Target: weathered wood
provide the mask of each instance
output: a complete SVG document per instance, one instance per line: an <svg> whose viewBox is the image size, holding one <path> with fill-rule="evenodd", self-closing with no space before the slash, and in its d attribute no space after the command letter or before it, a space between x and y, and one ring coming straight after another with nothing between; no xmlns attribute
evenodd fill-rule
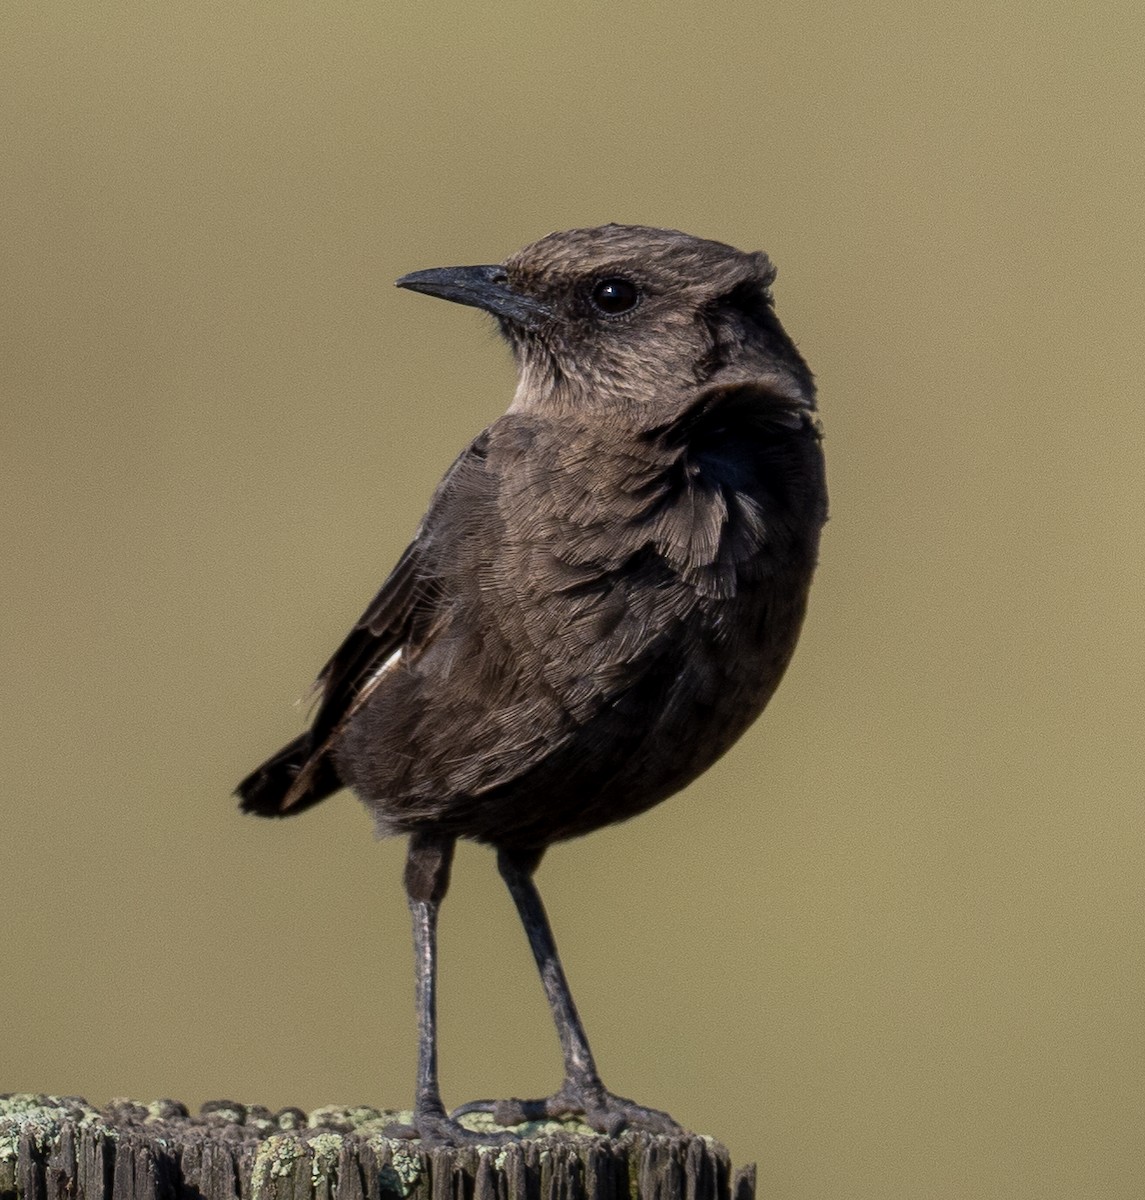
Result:
<svg viewBox="0 0 1145 1200"><path fill-rule="evenodd" d="M690 1136L671 1138L631 1132L607 1139L574 1122L536 1122L515 1128L521 1140L507 1145L433 1147L385 1136L387 1127L407 1121L411 1114L365 1108L321 1108L308 1115L293 1107L274 1114L264 1108L223 1101L207 1103L196 1117L176 1101L160 1100L147 1105L120 1099L98 1111L76 1096L0 1095L0 1200L754 1200L755 1168L751 1165L733 1174L726 1149L709 1138ZM476 1116L468 1120L476 1130L494 1128L486 1117Z"/></svg>

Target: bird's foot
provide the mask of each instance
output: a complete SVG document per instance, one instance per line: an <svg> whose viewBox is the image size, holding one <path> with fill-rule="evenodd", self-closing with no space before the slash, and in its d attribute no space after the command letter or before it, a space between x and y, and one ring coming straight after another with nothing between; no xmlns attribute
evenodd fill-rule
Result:
<svg viewBox="0 0 1145 1200"><path fill-rule="evenodd" d="M665 1112L639 1105L628 1099L614 1095L598 1084L581 1085L567 1079L560 1090L550 1097L530 1100L513 1099L497 1101L489 1100L474 1101L455 1110L451 1115L452 1120L473 1112L491 1113L496 1126L509 1127L532 1121L577 1117L595 1131L612 1137L627 1128L657 1134L678 1135L687 1132Z"/></svg>
<svg viewBox="0 0 1145 1200"><path fill-rule="evenodd" d="M415 1112L412 1123L389 1125L384 1131L385 1136L400 1139L419 1139L427 1146L438 1146L501 1145L518 1140L513 1134L500 1131L471 1129L461 1124L455 1117L470 1109L467 1107L448 1117L443 1110Z"/></svg>

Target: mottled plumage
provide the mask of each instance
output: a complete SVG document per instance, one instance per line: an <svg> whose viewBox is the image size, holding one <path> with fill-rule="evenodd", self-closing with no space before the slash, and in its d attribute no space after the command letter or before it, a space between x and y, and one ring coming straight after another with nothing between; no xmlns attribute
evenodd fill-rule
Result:
<svg viewBox="0 0 1145 1200"><path fill-rule="evenodd" d="M515 352L521 378L511 408L462 453L444 478L410 547L320 677L321 699L311 728L239 785L244 809L270 816L298 812L346 784L370 807L380 832L413 834L407 878L419 941L423 1044L417 1128L424 1136L462 1138L462 1130L445 1117L426 1063L432 1034L433 919L446 885L453 840L461 836L494 845L544 972L551 939L530 877L547 845L640 813L690 782L734 742L771 697L795 649L826 511L826 494L811 375L773 313L769 259L673 231L608 225L550 235L496 267L444 269L407 276L399 284L492 311ZM671 1120L603 1092L571 1001L547 986L565 1048L567 1082L545 1111L585 1111L599 1128L628 1123L668 1129ZM500 1108L503 1118L532 1110Z"/></svg>

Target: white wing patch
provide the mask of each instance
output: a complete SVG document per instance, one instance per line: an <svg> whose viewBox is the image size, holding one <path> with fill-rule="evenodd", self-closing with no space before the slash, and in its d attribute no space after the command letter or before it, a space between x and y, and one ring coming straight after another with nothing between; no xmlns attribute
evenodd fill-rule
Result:
<svg viewBox="0 0 1145 1200"><path fill-rule="evenodd" d="M363 685L358 694L355 707L373 691L385 675L391 671L398 665L404 648L399 645L368 678Z"/></svg>

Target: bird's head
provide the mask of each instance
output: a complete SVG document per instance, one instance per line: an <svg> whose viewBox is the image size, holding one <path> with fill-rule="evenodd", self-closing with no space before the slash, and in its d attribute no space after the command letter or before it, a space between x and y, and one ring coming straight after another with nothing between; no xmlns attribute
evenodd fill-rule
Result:
<svg viewBox="0 0 1145 1200"><path fill-rule="evenodd" d="M481 308L495 316L517 359L521 378L511 410L553 415L605 414L647 426L669 416L709 387L763 384L810 408L815 403L811 373L775 316L770 289L776 273L768 257L672 230L616 224L549 234L497 265L433 269L402 276L397 285Z"/></svg>

